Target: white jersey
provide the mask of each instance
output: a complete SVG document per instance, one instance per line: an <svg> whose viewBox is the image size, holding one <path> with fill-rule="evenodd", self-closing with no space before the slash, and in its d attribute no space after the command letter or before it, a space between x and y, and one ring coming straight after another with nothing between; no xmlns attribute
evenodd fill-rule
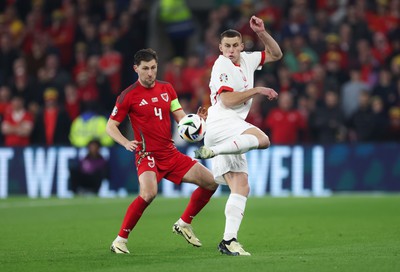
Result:
<svg viewBox="0 0 400 272"><path fill-rule="evenodd" d="M234 115L238 115L242 120L246 119L252 103L252 99L249 100L233 108L227 108L222 103L219 94L223 91L228 91L241 92L250 89L254 87L254 70L261 69L265 58L265 51L262 52L242 52L240 55L240 65L236 66L230 59L222 55L221 54L215 62L212 69L210 82L209 86L211 91L210 97L212 106L209 108L207 122L213 122Z"/></svg>
<svg viewBox="0 0 400 272"><path fill-rule="evenodd" d="M222 143L241 134L250 128L255 127L245 121L251 106L252 98L244 103L233 108L226 107L221 103L220 94L223 91L241 92L254 87L254 71L263 65L265 58L265 52L241 53L240 55L240 66L234 65L230 59L222 55L216 60L212 69L210 84L212 106L208 109L207 126L207 131L204 141L205 145L211 147ZM212 159L212 172L217 183L222 184L227 184L223 176L226 172L240 172L247 173L247 163L245 154L218 155Z"/></svg>

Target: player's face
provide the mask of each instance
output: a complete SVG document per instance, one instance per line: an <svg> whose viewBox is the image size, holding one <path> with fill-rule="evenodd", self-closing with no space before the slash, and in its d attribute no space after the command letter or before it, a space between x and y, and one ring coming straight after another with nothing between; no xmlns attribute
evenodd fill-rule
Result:
<svg viewBox="0 0 400 272"><path fill-rule="evenodd" d="M240 52L243 50L244 46L240 37L234 37L230 38L228 37L224 37L219 45L219 48L221 52L224 56L228 58L235 64L239 64L240 60Z"/></svg>
<svg viewBox="0 0 400 272"><path fill-rule="evenodd" d="M154 86L157 74L157 63L154 59L148 62L142 61L141 61L139 65L134 65L134 69L137 74L138 74L139 82L145 87L149 88Z"/></svg>

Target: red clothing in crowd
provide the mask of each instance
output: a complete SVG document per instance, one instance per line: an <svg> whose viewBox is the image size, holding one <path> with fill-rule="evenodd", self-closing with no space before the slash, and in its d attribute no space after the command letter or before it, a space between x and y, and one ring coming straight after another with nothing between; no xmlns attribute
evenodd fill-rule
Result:
<svg viewBox="0 0 400 272"><path fill-rule="evenodd" d="M58 111L57 109L46 109L44 113L44 120L45 128L46 144L48 145L52 145L53 143L55 130L56 126Z"/></svg>
<svg viewBox="0 0 400 272"><path fill-rule="evenodd" d="M265 120L265 125L270 131L271 142L274 144L294 144L298 143L299 137L299 132L306 130L306 121L300 112L296 110L284 111L278 108L276 108L270 112Z"/></svg>
<svg viewBox="0 0 400 272"><path fill-rule="evenodd" d="M122 64L122 57L120 53L116 51L112 51L106 53L102 55L99 61L99 65L104 74L106 74L110 83L112 92L114 94L119 94L119 93L121 89L121 72L120 72Z"/></svg>
<svg viewBox="0 0 400 272"><path fill-rule="evenodd" d="M12 126L19 126L26 122L27 123L29 123L29 125L33 126L33 117L30 113L26 111L22 111L16 114L12 111L10 110L5 113L3 122L8 124ZM4 136L5 142L5 146L26 146L30 144L30 136L23 136L16 134L7 134Z"/></svg>

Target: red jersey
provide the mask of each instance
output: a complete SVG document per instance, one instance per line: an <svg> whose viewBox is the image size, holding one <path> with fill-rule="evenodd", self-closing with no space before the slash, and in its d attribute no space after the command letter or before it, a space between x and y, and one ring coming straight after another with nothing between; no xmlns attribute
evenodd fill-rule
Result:
<svg viewBox="0 0 400 272"><path fill-rule="evenodd" d="M4 119L3 122L7 123L12 126L16 126L20 125L24 123L28 123L33 126L33 117L30 113L26 111L22 112L19 114L14 114L11 110L4 115ZM28 136L23 136L15 134L7 134L9 135L5 135L5 146L26 146L30 144L30 137Z"/></svg>
<svg viewBox="0 0 400 272"><path fill-rule="evenodd" d="M171 84L166 82L156 80L154 88L144 88L138 81L127 88L118 96L116 104L110 118L121 123L128 114L136 140L143 142L143 145L139 147L137 151L142 149L147 152L159 152L169 154L171 149L176 149L172 138L170 112L171 112L171 103L177 98L177 94ZM180 107L172 110L173 111L180 109Z"/></svg>
<svg viewBox="0 0 400 272"><path fill-rule="evenodd" d="M271 142L274 144L296 144L298 141L298 135L299 131L306 129L306 121L299 111L295 110L288 111L284 111L278 108L272 110L268 115L265 121L265 126L270 129L271 133Z"/></svg>

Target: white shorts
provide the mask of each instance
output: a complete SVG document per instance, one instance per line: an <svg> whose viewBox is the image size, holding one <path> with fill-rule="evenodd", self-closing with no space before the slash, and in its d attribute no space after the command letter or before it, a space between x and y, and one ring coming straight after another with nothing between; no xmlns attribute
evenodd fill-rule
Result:
<svg viewBox="0 0 400 272"><path fill-rule="evenodd" d="M207 131L205 137L204 142L206 146L211 147L242 134L246 130L255 126L247 122L240 118L234 117L226 118L222 120L216 121L211 123L207 122ZM212 161L212 172L214 176L215 180L218 184L226 185L227 184L223 176L225 174L229 172L241 172L248 173L248 169L247 162L245 154L234 154L230 155L218 155L211 159Z"/></svg>

